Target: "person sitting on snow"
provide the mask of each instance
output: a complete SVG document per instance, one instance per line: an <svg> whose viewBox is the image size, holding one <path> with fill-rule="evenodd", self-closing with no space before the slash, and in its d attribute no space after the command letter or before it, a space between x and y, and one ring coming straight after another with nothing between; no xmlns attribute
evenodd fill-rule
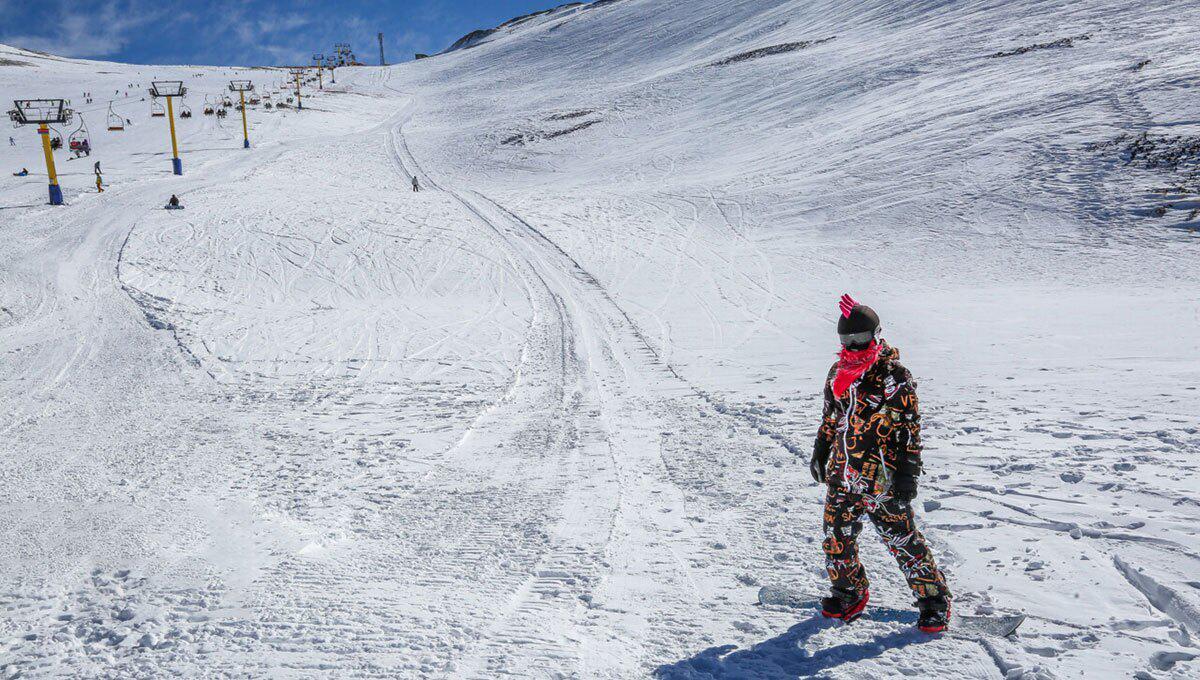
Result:
<svg viewBox="0 0 1200 680"><path fill-rule="evenodd" d="M823 529L827 572L832 582L832 595L822 600L822 615L851 622L861 615L869 599L868 578L858 556L856 541L862 528L861 517L866 514L899 566L918 603L920 631L932 633L944 631L949 626L951 595L945 579L915 522L911 502L917 494L917 480L922 470L920 423L915 381L909 371L898 362L899 352L879 337L880 323L877 313L844 294L837 329L843 347L825 382L823 415L809 467L815 481L827 484Z"/></svg>
<svg viewBox="0 0 1200 680"><path fill-rule="evenodd" d="M28 170L26 168L22 168L21 171L17 172L18 173L13 173L14 176L22 177L27 176L30 174Z"/></svg>
<svg viewBox="0 0 1200 680"><path fill-rule="evenodd" d="M172 194L170 198L166 207L168 209L181 209L182 207L178 198L176 195Z"/></svg>

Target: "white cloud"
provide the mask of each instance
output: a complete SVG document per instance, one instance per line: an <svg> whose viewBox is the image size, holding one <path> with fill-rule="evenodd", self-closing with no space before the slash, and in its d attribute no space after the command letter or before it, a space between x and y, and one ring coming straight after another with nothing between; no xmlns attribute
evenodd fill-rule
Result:
<svg viewBox="0 0 1200 680"><path fill-rule="evenodd" d="M103 57L117 53L129 42L134 31L156 20L161 14L161 10L147 8L139 2L109 2L93 10L77 4L60 6L57 16L50 24L53 30L47 35L0 34L0 42L69 57Z"/></svg>

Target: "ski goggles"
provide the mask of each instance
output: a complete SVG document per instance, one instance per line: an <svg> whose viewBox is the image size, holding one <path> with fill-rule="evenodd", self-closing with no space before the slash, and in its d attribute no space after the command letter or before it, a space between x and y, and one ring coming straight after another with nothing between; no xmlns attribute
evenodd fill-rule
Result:
<svg viewBox="0 0 1200 680"><path fill-rule="evenodd" d="M844 334L839 334L839 336L842 346L848 349L857 350L865 349L875 338L875 331L863 331L863 332Z"/></svg>

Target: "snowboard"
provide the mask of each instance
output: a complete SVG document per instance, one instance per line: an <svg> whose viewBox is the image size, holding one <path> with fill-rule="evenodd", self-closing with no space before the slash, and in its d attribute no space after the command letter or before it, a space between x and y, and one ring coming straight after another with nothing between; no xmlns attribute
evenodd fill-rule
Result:
<svg viewBox="0 0 1200 680"><path fill-rule="evenodd" d="M1026 616L1022 614L1010 615L980 616L953 615L947 634L965 636L1007 637L1014 634L1025 620ZM758 598L760 605L795 609L810 609L819 608L821 596L817 596L791 588L776 586L764 586L759 589ZM869 604L863 618L870 619L871 606Z"/></svg>

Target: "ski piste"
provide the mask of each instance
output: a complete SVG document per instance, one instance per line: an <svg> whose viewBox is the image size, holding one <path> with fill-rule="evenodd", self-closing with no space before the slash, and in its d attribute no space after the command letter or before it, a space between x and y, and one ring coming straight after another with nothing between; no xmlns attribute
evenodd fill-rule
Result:
<svg viewBox="0 0 1200 680"><path fill-rule="evenodd" d="M175 18L74 13L95 32L124 26L130 38L153 34L155 65L114 63L0 47L0 112L29 97L66 97L87 117L106 186L97 195L88 164L58 163L64 206L49 206L41 136L26 126L0 147L0 490L4 495L0 677L382 677L419 680L512 677L648 678L660 666L680 668L671 680L1040 677L1197 679L1200 439L1194 398L1200 394L1200 226L1190 173L1200 126L1190 76L1200 3L1051 0L1037 3L693 0L681 3L633 1L580 4L504 26L474 46L395 66L337 68L339 90L306 90L303 112L250 110L252 149L244 149L239 112L175 121L186 175L173 175L169 123L140 100L153 79L182 80L193 108L243 77L276 92L289 71L238 67L330 51L302 27L265 35L222 34L218 49L194 52L162 35L208 35L200 2ZM760 585L782 585L825 596L822 489L804 464L819 411L817 391L837 349L834 300L846 291L874 307L919 384L929 451L913 508L956 597L954 614L1027 613L1016 638L922 634L893 557L864 520L859 555L874 587L866 617L848 626L812 610L754 606ZM85 43L55 21L7 22L43 52ZM318 2L296 13L313 25L346 12ZM105 125L110 95L122 130ZM173 192L186 210L161 210Z"/></svg>
<svg viewBox="0 0 1200 680"><path fill-rule="evenodd" d="M954 635L966 637L974 637L983 636L1006 637L1014 635L1026 618L1024 614L985 616L971 616L955 614L951 618L949 628L943 633L936 633L932 635ZM762 606L801 610L818 610L820 606L820 596L800 589L769 585L759 588L758 601ZM870 621L874 612L885 611L899 614L902 619L906 613L885 607L868 605L867 609L856 622L844 625L854 625L858 622ZM915 627L916 616L914 611L911 616Z"/></svg>

